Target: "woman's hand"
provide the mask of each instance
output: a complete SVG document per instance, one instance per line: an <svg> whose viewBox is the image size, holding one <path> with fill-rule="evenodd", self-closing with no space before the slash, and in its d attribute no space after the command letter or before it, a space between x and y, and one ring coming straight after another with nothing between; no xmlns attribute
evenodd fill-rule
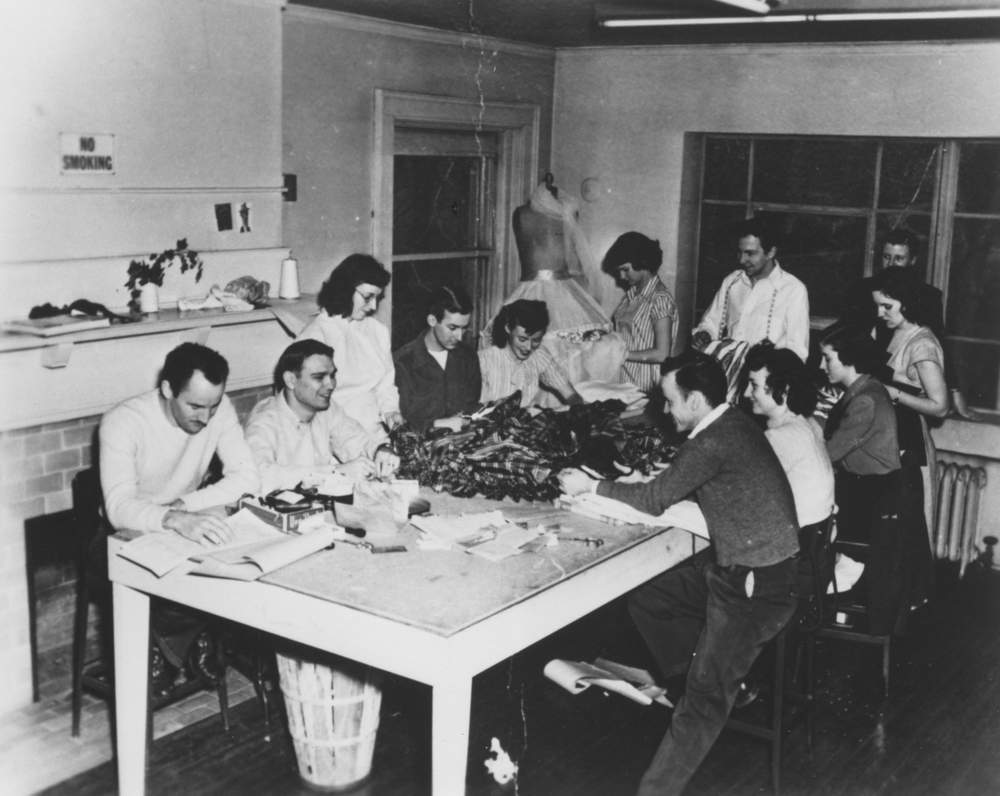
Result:
<svg viewBox="0 0 1000 796"><path fill-rule="evenodd" d="M382 421L390 431L403 423L403 417L399 411L389 411L382 414Z"/></svg>
<svg viewBox="0 0 1000 796"><path fill-rule="evenodd" d="M581 470L574 468L567 468L558 473L557 478L559 482L561 490L568 496L573 496L594 491L597 482Z"/></svg>

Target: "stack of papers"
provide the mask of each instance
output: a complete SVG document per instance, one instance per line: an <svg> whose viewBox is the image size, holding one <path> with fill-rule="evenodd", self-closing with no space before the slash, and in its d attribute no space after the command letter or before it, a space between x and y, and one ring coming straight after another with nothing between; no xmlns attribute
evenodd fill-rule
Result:
<svg viewBox="0 0 1000 796"><path fill-rule="evenodd" d="M418 543L421 549L450 549L455 547L492 561L498 561L524 552L524 546L541 535L539 528L527 529L508 521L500 510L495 511L456 515L429 515L412 517L410 521L422 534L422 539Z"/></svg>
<svg viewBox="0 0 1000 796"><path fill-rule="evenodd" d="M586 493L576 496L562 496L556 500L558 504L572 512L600 520L612 525L639 524L655 527L679 527L708 540L709 536L705 518L698 504L690 500L681 501L671 506L659 515L653 515L642 512L620 501L592 493Z"/></svg>

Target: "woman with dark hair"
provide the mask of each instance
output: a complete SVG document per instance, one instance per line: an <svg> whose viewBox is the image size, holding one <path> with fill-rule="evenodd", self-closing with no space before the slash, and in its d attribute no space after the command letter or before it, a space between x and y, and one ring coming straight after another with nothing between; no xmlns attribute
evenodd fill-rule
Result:
<svg viewBox="0 0 1000 796"><path fill-rule="evenodd" d="M319 315L308 324L296 339L310 338L319 340L333 348L337 384L332 399L370 434L384 433L383 426L390 428L402 423L388 328L374 317L391 274L370 255L351 254L334 269L318 294Z"/></svg>
<svg viewBox="0 0 1000 796"><path fill-rule="evenodd" d="M943 418L949 411L949 395L944 373L944 358L942 346L927 324L931 321L920 291L923 285L904 269L892 268L883 271L875 278L872 294L879 321L892 335L888 345L888 366L892 373L892 381L887 390L896 408L903 473L903 487L906 497L904 508L910 576L909 593L910 605L916 607L928 600L933 573L933 565L928 530L933 516L936 452L927 427L927 417Z"/></svg>
<svg viewBox="0 0 1000 796"><path fill-rule="evenodd" d="M482 386L481 402L486 402L506 397L520 389L522 408L537 403L540 387L554 393L566 404L582 403L582 399L571 384L565 372L546 349L540 347L549 323L549 315L545 302L521 299L502 306L492 325L492 346L479 351Z"/></svg>
<svg viewBox="0 0 1000 796"><path fill-rule="evenodd" d="M788 349L775 349L770 343L760 343L750 349L747 358L749 376L745 396L749 399L753 413L762 416L766 422L765 435L773 448L788 478L796 506L797 518L801 528L824 524L834 508L834 474L820 427L812 418L817 402L816 388L809 371L795 353Z"/></svg>
<svg viewBox="0 0 1000 796"><path fill-rule="evenodd" d="M627 346L626 360L623 364L623 376L646 392L658 387L660 378L660 364L671 354L677 321L677 310L673 297L656 274L662 262L662 251L659 243L638 232L630 231L621 235L609 249L602 262L602 270L615 278L617 284L625 290L625 295L612 315L615 329L623 335Z"/></svg>
<svg viewBox="0 0 1000 796"><path fill-rule="evenodd" d="M866 331L855 327L842 327L821 339L822 366L832 384L844 387L844 393L829 415L824 431L829 455L834 465L838 538L867 543L869 550L864 577L868 606L869 632L883 635L892 631L901 615L905 573L899 516L902 499L899 449L895 413L886 388L872 375L884 366L885 355Z"/></svg>

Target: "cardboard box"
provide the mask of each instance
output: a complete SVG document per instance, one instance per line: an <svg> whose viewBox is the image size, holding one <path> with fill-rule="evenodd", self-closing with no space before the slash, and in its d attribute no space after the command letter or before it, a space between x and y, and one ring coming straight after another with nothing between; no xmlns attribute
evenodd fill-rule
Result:
<svg viewBox="0 0 1000 796"><path fill-rule="evenodd" d="M289 511L280 512L262 504L255 498L246 497L239 500L239 508L245 508L261 519L284 533L297 533L297 529L300 523L306 518L314 515L323 513L325 509L322 505L306 503L300 508Z"/></svg>

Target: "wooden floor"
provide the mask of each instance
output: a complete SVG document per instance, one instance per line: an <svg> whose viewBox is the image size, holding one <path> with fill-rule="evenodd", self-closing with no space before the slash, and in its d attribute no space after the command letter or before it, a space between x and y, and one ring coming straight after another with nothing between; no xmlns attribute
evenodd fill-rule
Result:
<svg viewBox="0 0 1000 796"><path fill-rule="evenodd" d="M786 739L782 793L851 796L874 794L950 796L1000 793L1000 572L973 569L960 584L946 571L940 579L940 596L894 645L890 698L882 703L878 649L825 641L819 648L817 729L813 752L807 751L802 724L793 724ZM644 707L590 690L574 697L545 679L540 670L550 657L589 657L631 647L619 604L585 619L475 679L467 793L479 796L516 793L525 796L614 796L632 793L670 718L659 706ZM311 794L299 781L288 736L280 728L265 742L259 705L251 700L235 710L233 729L225 736L214 719L201 722L154 743L148 781L151 794ZM384 688L382 715L371 780L350 793L366 796L418 796L429 793L429 690L415 683L391 678ZM727 731L719 740L686 791L688 796L769 793L768 752L764 743ZM115 769L109 762L42 793L76 795L116 793ZM516 787L496 785L483 765L494 735L521 766Z"/></svg>

